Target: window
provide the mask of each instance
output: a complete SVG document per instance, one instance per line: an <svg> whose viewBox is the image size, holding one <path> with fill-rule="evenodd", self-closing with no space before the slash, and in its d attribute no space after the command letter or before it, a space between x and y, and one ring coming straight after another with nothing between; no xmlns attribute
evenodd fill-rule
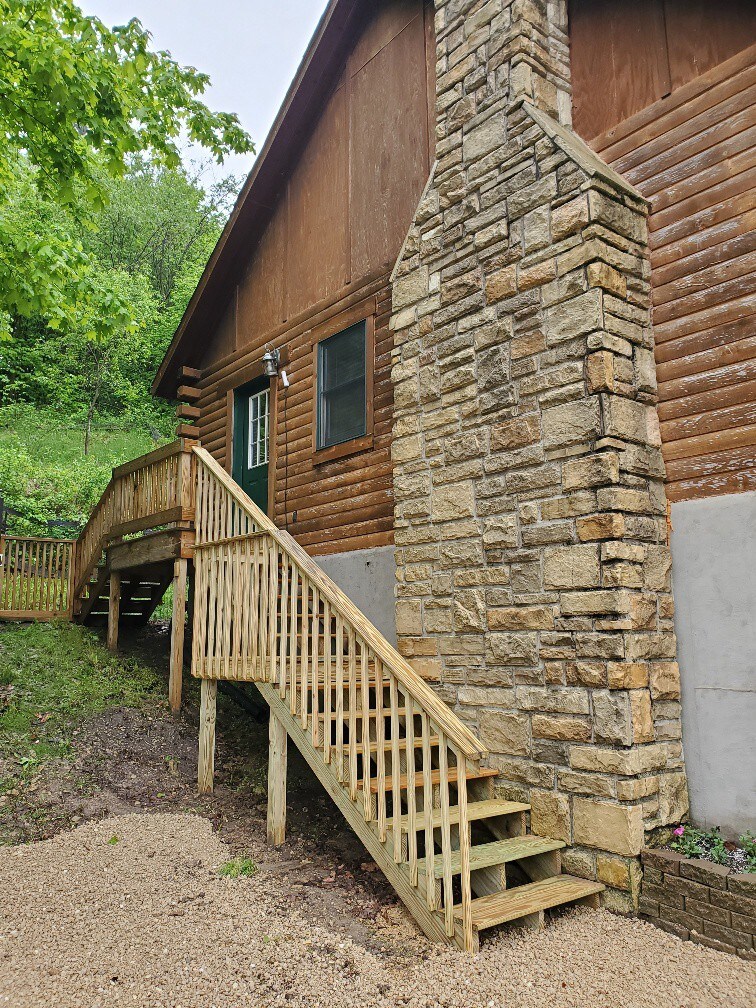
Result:
<svg viewBox="0 0 756 1008"><path fill-rule="evenodd" d="M365 319L317 344L317 424L316 446L319 450L346 443L365 436L368 432L368 403L367 390L368 380L367 326Z"/></svg>
<svg viewBox="0 0 756 1008"><path fill-rule="evenodd" d="M265 389L250 396L248 403L248 468L251 469L266 464L268 460L269 389Z"/></svg>

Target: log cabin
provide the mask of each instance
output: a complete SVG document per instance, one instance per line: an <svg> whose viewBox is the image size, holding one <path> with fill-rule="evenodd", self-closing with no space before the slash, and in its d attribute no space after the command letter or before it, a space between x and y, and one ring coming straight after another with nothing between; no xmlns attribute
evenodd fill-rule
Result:
<svg viewBox="0 0 756 1008"><path fill-rule="evenodd" d="M202 679L200 787L212 787L215 692L221 679L254 681L270 707L269 838L284 839L286 740L291 738L427 934L474 950L481 930L515 919L538 927L546 909L584 901L631 913L638 909L641 849L647 836L688 818L736 832L755 825L752 755L756 508L756 353L753 333L756 8L743 0L434 0L331 0L156 376L153 394L182 401L179 447L121 469L76 552L73 610L86 615L110 578L110 628L116 632L123 570L155 547L107 545L116 534L171 520L176 573L172 698L179 704L185 564L191 556L194 604L192 672Z"/></svg>

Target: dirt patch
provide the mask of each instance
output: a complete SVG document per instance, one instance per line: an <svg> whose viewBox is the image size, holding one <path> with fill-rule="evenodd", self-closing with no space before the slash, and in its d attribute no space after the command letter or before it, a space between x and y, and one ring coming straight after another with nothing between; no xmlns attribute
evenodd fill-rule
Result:
<svg viewBox="0 0 756 1008"><path fill-rule="evenodd" d="M375 941L371 923L382 914L404 914L390 887L295 748L289 746L289 774L287 844L275 851L265 843L267 787L267 708L253 686L243 687L249 703L258 708L254 714L223 695L219 697L215 793L211 796L196 795L198 713L198 689L187 677L185 702L180 720L173 718L165 704L146 710L117 706L86 720L71 731L71 757L47 761L30 779L16 781L16 786L0 797L0 842L13 844L45 839L85 822L128 813L192 812L208 818L234 854L247 853L265 870L276 874L296 893L301 912L323 918L365 944ZM123 642L124 650L143 663L168 668L168 636L161 628L151 628ZM7 776L12 768L0 765L0 778Z"/></svg>

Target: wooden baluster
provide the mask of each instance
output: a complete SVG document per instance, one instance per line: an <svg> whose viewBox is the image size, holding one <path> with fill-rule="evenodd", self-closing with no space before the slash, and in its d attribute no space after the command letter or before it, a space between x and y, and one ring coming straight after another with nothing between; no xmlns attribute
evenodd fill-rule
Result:
<svg viewBox="0 0 756 1008"><path fill-rule="evenodd" d="M310 651L311 657L310 696L311 718L311 738L313 746L317 748L319 744L320 729L319 716L319 692L321 680L320 661L320 598L318 590L313 586L312 593L312 633ZM304 729L307 725L306 716L302 723Z"/></svg>
<svg viewBox="0 0 756 1008"><path fill-rule="evenodd" d="M279 694L282 699L286 697L288 644L289 638L289 614L290 580L291 566L287 556L282 554L281 595L280 623L278 627L279 648L278 663L278 682Z"/></svg>
<svg viewBox="0 0 756 1008"><path fill-rule="evenodd" d="M386 769L385 750L386 738L383 691L384 687L383 665L381 660L376 656L374 660L375 670L376 721L377 757L376 761L377 767L377 815L379 838L381 842L385 843L387 834L386 823Z"/></svg>
<svg viewBox="0 0 756 1008"><path fill-rule="evenodd" d="M227 577L229 584L229 605L225 615L225 620L230 626L230 634L229 675L234 678L239 678L243 673L241 666L242 617L241 592L242 585L241 581L243 568L242 543L234 541L227 545L227 554L228 558Z"/></svg>
<svg viewBox="0 0 756 1008"><path fill-rule="evenodd" d="M206 639L207 645L203 663L204 667L203 677L213 673L216 650L216 624L218 581L218 547L209 544L204 552L204 561L207 565L207 634Z"/></svg>
<svg viewBox="0 0 756 1008"><path fill-rule="evenodd" d="M264 682L267 662L268 622L269 614L270 550L267 541L263 539L261 543L260 590L260 608L258 629L259 643L259 662L258 675L260 680Z"/></svg>
<svg viewBox="0 0 756 1008"><path fill-rule="evenodd" d="M326 599L324 603L323 615L324 629L323 708L323 740L324 760L328 764L331 760L332 714L333 700L332 696L333 682L333 665L331 619L330 605Z"/></svg>
<svg viewBox="0 0 756 1008"><path fill-rule="evenodd" d="M372 821L371 764L370 711L370 679L369 654L366 642L361 639L360 644L361 713L362 769L364 816L366 822Z"/></svg>
<svg viewBox="0 0 756 1008"><path fill-rule="evenodd" d="M400 779L401 775L400 760L399 736L398 692L396 680L392 673L389 682L390 709L391 723L391 759L393 822L393 855L395 863L400 863L402 859L401 796Z"/></svg>
<svg viewBox="0 0 756 1008"><path fill-rule="evenodd" d="M253 679L257 679L257 670L259 666L260 654L259 636L260 616L260 548L262 544L260 538L252 539L252 555L250 573L250 585L249 589L250 595L247 601L249 608L249 674Z"/></svg>
<svg viewBox="0 0 756 1008"><path fill-rule="evenodd" d="M433 804L432 757L430 738L430 723L426 712L421 709L422 757L423 791L423 810L425 849L426 902L429 910L434 911L437 906L435 878L435 850L433 820L434 809Z"/></svg>
<svg viewBox="0 0 756 1008"><path fill-rule="evenodd" d="M307 712L309 697L309 675L310 611L310 582L304 575L302 579L301 602L301 646L298 683L298 704L300 712L300 721L304 728L307 724Z"/></svg>
<svg viewBox="0 0 756 1008"><path fill-rule="evenodd" d="M405 735L407 770L407 815L408 855L411 885L417 886L418 882L416 811L416 775L414 741L414 717L413 698L409 692L404 692L404 702L406 710L405 725Z"/></svg>
<svg viewBox="0 0 756 1008"><path fill-rule="evenodd" d="M439 760L441 823L441 846L443 877L444 911L445 927L447 937L452 937L454 933L453 878L451 860L452 856L451 839L450 807L447 746L446 737L439 731Z"/></svg>
<svg viewBox="0 0 756 1008"><path fill-rule="evenodd" d="M464 945L465 951L472 953L475 949L473 932L471 903L470 846L471 840L467 809L467 800L466 761L460 750L454 749L457 768L457 803L459 810L459 829L461 885Z"/></svg>
<svg viewBox="0 0 756 1008"><path fill-rule="evenodd" d="M269 543L269 602L268 625L268 660L267 671L264 677L264 681L275 684L277 655L276 652L276 641L279 622L279 550L274 540L270 538Z"/></svg>
<svg viewBox="0 0 756 1008"><path fill-rule="evenodd" d="M289 664L288 683L290 712L293 717L296 713L296 688L298 661L299 656L298 637L299 578L299 570L293 565L291 582L289 640Z"/></svg>
<svg viewBox="0 0 756 1008"><path fill-rule="evenodd" d="M244 544L244 562L243 595L244 615L243 619L244 631L243 637L244 675L245 679L253 679L255 666L254 615L257 600L254 595L253 582L255 563L255 548L256 540L246 540Z"/></svg>
<svg viewBox="0 0 756 1008"><path fill-rule="evenodd" d="M344 672L343 649L343 619L337 612L336 617L336 643L334 660L335 664L335 673L336 733L335 748L337 759L337 773L339 781L343 782L344 778Z"/></svg>
<svg viewBox="0 0 756 1008"><path fill-rule="evenodd" d="M356 801L358 786L357 761L357 678L356 647L356 639L353 627L349 625L347 636L348 657L349 733L348 761L349 775L349 793L352 801Z"/></svg>

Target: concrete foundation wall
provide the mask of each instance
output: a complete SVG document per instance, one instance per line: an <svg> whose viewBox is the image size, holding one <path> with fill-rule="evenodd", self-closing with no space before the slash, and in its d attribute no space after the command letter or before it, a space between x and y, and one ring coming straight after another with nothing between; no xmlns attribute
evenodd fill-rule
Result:
<svg viewBox="0 0 756 1008"><path fill-rule="evenodd" d="M396 577L396 567L393 547L389 546L317 557L317 563L388 640L392 644L396 644L395 591Z"/></svg>
<svg viewBox="0 0 756 1008"><path fill-rule="evenodd" d="M756 492L672 504L672 569L682 693L683 740L690 795L691 817L696 824L709 827L718 825L729 835L756 828L756 748L753 741L756 728Z"/></svg>

